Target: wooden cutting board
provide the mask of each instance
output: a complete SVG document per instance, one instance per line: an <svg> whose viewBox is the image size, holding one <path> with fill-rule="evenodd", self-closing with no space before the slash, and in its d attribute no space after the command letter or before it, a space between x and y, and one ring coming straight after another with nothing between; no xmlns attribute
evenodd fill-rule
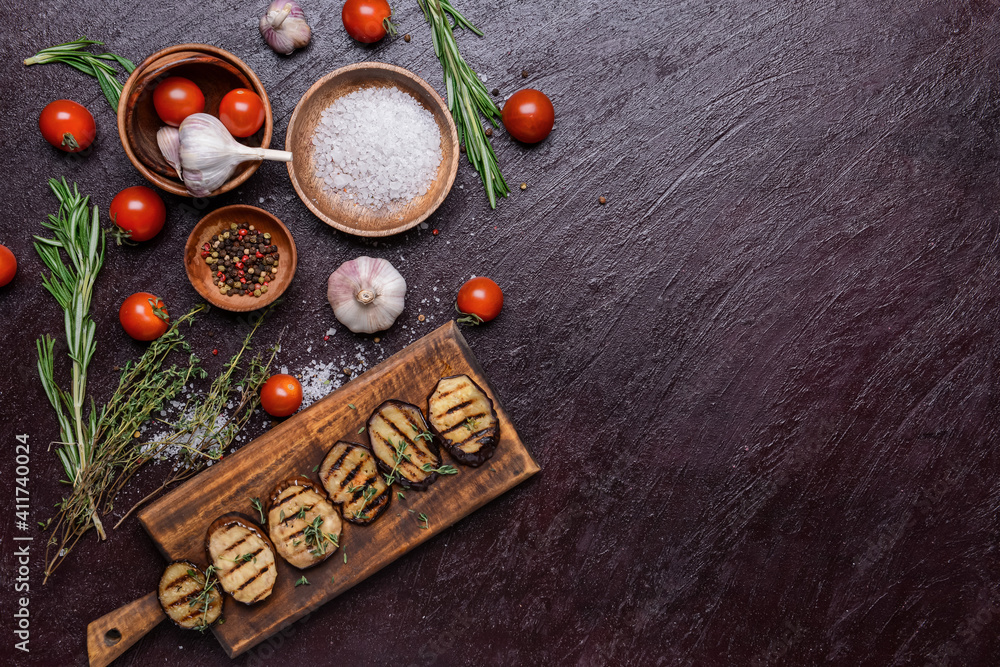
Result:
<svg viewBox="0 0 1000 667"><path fill-rule="evenodd" d="M457 465L458 475L442 476L425 492L407 491L402 501L393 493L392 503L383 515L371 525L362 527L344 523L340 550L323 564L303 572L278 559L278 581L270 598L250 608L227 597L224 608L225 624L213 626L212 630L231 658L239 655L360 582L388 564L539 471L539 467L518 436L497 395L454 322L449 322L222 460L140 512L140 522L167 560L188 559L204 567L207 563L204 547L205 531L213 520L224 512L239 511L259 520L249 501L253 497L265 500L275 483L299 473L318 481L314 470L337 439L367 443L367 434L357 435L372 410L388 398L398 398L426 409L426 398L441 377L466 373L490 394L499 418L501 439L493 458L478 469ZM293 585L304 573L311 585ZM430 525L423 529L418 514L426 514ZM444 463L456 463L442 450Z"/></svg>

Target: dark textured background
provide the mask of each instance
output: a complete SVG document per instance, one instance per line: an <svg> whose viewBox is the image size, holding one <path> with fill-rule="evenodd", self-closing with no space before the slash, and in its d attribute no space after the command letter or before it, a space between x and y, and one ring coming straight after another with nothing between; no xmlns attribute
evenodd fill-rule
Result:
<svg viewBox="0 0 1000 667"><path fill-rule="evenodd" d="M210 202L259 204L289 224L301 252L298 273L283 307L259 335L262 346L291 324L278 362L297 372L313 359L331 361L362 349L373 363L448 319L454 291L471 274L489 274L505 288L508 300L498 321L466 334L543 472L234 664L691 664L987 665L1000 663L998 379L998 70L998 2L618 2L505 3L502 8L458 0L486 38L458 37L467 60L506 95L527 84L548 92L557 110L557 129L540 147L517 146L500 130L493 142L514 193L491 213L475 174L463 161L454 189L427 229L372 243L334 232L315 219L296 198L282 165L266 163L244 188ZM272 97L278 146L295 103L312 82L336 67L370 58L410 68L441 90L441 73L416 2L397 3L397 19L413 38L360 47L342 31L339 3L304 3L315 33L312 47L289 58L272 55L256 32L257 8L242 2L4 2L1 113L6 195L0 237L21 260L17 281L0 292L0 318L7 379L2 385L4 495L11 499L14 433L31 434L33 521L48 517L62 471L44 445L58 433L34 370L33 341L44 332L61 333L61 314L38 280L40 265L28 242L55 203L44 181L54 174L75 180L105 211L115 191L143 180L123 156L111 113L94 82L62 66L22 67L19 61L39 48L85 34L136 60L175 42L202 41L229 49L255 69ZM17 664L84 664L86 623L154 588L163 562L134 519L101 544L88 538L44 589L38 550L33 561L31 660ZM160 293L177 314L197 301L181 267L182 242L201 214L171 196L165 233L139 248L110 249L93 307L101 341L91 372L93 395L104 401L117 377L111 368L142 352L117 326L117 305L140 288ZM379 345L341 329L324 345L322 335L336 323L325 300L325 278L337 264L362 252L391 259L411 285L406 312ZM37 114L49 100L71 96L94 111L101 132L93 155L76 162L47 147L36 130ZM121 664L230 665L215 641L162 625L122 658ZM235 317L212 311L190 334L215 371L243 334ZM2 521L3 628L11 627L12 519ZM127 502L156 487L155 467L125 492ZM251 436L267 427L257 416Z"/></svg>

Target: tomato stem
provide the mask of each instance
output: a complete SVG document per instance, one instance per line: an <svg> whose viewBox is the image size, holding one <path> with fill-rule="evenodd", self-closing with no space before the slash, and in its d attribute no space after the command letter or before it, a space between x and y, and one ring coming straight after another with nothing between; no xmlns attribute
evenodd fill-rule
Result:
<svg viewBox="0 0 1000 667"><path fill-rule="evenodd" d="M80 146L72 133L66 131L63 135L61 146L66 147L71 151L79 150Z"/></svg>

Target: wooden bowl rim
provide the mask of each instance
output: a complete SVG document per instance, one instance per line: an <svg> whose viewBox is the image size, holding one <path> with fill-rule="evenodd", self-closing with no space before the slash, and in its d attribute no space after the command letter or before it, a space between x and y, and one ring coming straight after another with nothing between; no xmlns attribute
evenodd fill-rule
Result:
<svg viewBox="0 0 1000 667"><path fill-rule="evenodd" d="M367 237L383 237L397 234L417 226L438 209L452 189L457 173L460 153L457 130L448 105L432 86L413 72L404 68L390 64L372 61L365 61L336 69L319 79L303 94L290 117L286 131L285 151L293 152L291 144L295 126L300 111L308 100L331 79L355 70L372 69L396 72L428 93L444 111L448 131L448 137L454 147L452 163L448 171L445 184L437 197L419 217L390 229L382 230L364 230L349 226L334 219L318 208L304 192L295 173L293 160L287 163L290 180L300 200L319 218L327 224L339 230L353 235Z"/></svg>
<svg viewBox="0 0 1000 667"><path fill-rule="evenodd" d="M192 230L184 247L183 256L186 274L190 283L199 294L214 306L230 312L250 312L266 307L278 299L290 286L297 269L297 249L291 232L277 216L261 208L245 204L232 204L215 209L199 220ZM188 254L193 246L196 250L201 235L210 218L216 218L251 210L255 214L262 215L275 223L288 240L291 250L291 259L288 280L282 290L269 290L267 295L254 299L251 305L237 305L228 297L224 297L202 285L192 274L193 268L187 261Z"/></svg>
<svg viewBox="0 0 1000 667"><path fill-rule="evenodd" d="M215 56L232 64L242 71L264 103L265 113L264 131L261 142L261 148L268 148L273 134L273 115L269 98L263 85L253 70L242 60L232 53L218 47L197 43L184 43L165 48L155 52L142 61L129 76L124 85L120 96L117 117L118 134L126 154L133 166L150 182L167 192L177 195L192 198L182 182L175 179L169 179L148 169L134 153L127 138L126 123L127 99L132 88L136 86L138 79L159 59L180 51L190 51L206 53ZM228 192L241 185L259 169L261 161L253 161L250 168L208 195L210 197Z"/></svg>

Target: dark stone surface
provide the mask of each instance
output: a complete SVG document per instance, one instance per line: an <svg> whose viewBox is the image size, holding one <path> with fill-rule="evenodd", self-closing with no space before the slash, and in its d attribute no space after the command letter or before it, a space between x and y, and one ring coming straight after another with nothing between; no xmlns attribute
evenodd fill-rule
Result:
<svg viewBox="0 0 1000 667"><path fill-rule="evenodd" d="M262 346L288 327L279 363L294 371L363 350L372 363L449 318L454 290L471 274L489 274L507 290L503 315L467 336L544 472L234 664L455 664L704 665L773 664L984 665L1000 663L998 383L998 208L998 2L725 2L504 4L458 3L487 36L459 36L464 56L505 95L527 85L547 91L557 108L557 130L537 148L516 145L500 130L493 139L513 195L491 213L474 172L463 161L456 186L428 229L373 243L335 233L316 220L296 198L282 166L268 163L239 191L210 202L259 204L289 224L300 250L299 271L284 306L259 335ZM230 49L256 70L273 98L278 146L298 97L322 74L345 64L373 58L410 68L441 90L441 73L416 2L398 3L397 19L411 37L367 47L352 43L341 27L339 3L305 2L314 30L313 46L289 58L272 55L256 32L257 8L231 1L5 3L1 97L7 197L0 238L21 260L17 280L0 293L0 325L7 363L2 392L3 493L11 503L14 433L30 434L32 523L47 516L60 494L58 461L45 447L58 433L34 370L34 339L61 330L61 313L41 287L30 237L54 205L45 179L64 174L106 210L115 191L143 181L123 156L113 117L94 82L63 66L21 67L19 61L39 48L85 34L136 60L172 43L202 41ZM39 534L31 558L31 653L16 664L84 664L86 623L154 588L163 563L136 521L129 520L102 545L90 535L44 588ZM140 354L115 321L120 300L138 289L157 291L177 313L197 302L180 262L184 239L201 214L171 196L166 232L140 248L111 248L93 302L101 342L91 372L92 395L103 402L117 379L112 367ZM379 345L343 331L321 341L335 321L325 299L325 278L337 264L362 252L392 259L411 285L407 310ZM34 125L45 102L70 96L94 111L101 132L93 155L76 162L47 147ZM181 632L164 623L127 654L120 664L230 665L213 639ZM217 371L242 336L236 317L212 311L190 333L195 347ZM1 521L4 653L12 646L13 517ZM153 489L164 468L152 468L125 491L124 506ZM258 416L249 435L267 427Z"/></svg>

